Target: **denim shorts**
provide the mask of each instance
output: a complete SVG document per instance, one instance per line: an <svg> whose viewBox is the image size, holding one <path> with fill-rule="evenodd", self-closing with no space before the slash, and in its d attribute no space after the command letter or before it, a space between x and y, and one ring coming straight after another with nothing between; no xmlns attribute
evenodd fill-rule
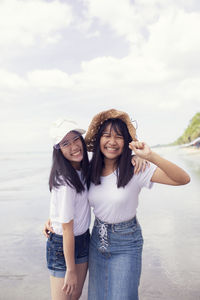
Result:
<svg viewBox="0 0 200 300"><path fill-rule="evenodd" d="M141 228L135 216L132 220L114 224L105 223L96 218L94 224L90 242L89 269L89 279L88 300L138 300L138 290L141 272L141 263L143 243Z"/></svg>
<svg viewBox="0 0 200 300"><path fill-rule="evenodd" d="M65 276L66 269L66 265L65 260L63 249L63 236L54 233L50 233L50 235L47 241L46 250L46 254L47 266L52 276L61 278ZM89 228L84 234L77 236L75 236L75 264L79 264L83 263L88 262L89 252L89 247L90 237Z"/></svg>

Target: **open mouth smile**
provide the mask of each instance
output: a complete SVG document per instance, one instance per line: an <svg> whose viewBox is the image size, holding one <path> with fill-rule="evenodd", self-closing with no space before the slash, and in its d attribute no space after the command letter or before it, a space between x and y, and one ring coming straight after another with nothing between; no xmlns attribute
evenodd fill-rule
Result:
<svg viewBox="0 0 200 300"><path fill-rule="evenodd" d="M106 150L110 152L115 152L119 150L118 148L109 147L105 147Z"/></svg>
<svg viewBox="0 0 200 300"><path fill-rule="evenodd" d="M81 154L81 150L79 150L73 153L71 153L71 156L79 156Z"/></svg>

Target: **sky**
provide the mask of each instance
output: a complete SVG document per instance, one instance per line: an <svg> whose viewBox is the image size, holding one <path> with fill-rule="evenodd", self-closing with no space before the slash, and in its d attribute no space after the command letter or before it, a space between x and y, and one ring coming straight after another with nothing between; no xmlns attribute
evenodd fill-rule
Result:
<svg viewBox="0 0 200 300"><path fill-rule="evenodd" d="M40 0L0 0L0 151L49 151L51 144L49 129L53 121L63 117L76 121L86 130L93 116L100 111L112 108L126 111L137 126L137 137L151 145L170 143L177 139L185 130L194 114L200 111L200 37L199 33L200 23L200 0L85 0L54 0L50 1Z"/></svg>

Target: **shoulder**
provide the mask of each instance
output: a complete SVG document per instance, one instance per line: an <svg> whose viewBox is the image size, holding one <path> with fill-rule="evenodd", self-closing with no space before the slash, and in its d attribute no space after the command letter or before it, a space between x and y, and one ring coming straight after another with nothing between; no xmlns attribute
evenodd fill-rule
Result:
<svg viewBox="0 0 200 300"><path fill-rule="evenodd" d="M63 180L63 182L57 187L55 187L52 189L52 193L57 194L74 194L76 192L74 187L71 186Z"/></svg>
<svg viewBox="0 0 200 300"><path fill-rule="evenodd" d="M142 187L142 186L146 186L148 187L152 177L157 167L157 166L151 163L150 166L146 167L147 168L143 171L141 171L137 174L134 174L133 179L134 180Z"/></svg>

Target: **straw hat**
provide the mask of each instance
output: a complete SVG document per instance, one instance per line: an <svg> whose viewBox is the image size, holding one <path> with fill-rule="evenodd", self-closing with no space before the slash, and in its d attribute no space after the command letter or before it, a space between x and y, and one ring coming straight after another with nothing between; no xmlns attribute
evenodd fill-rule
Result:
<svg viewBox="0 0 200 300"><path fill-rule="evenodd" d="M119 111L115 109L111 109L106 111L101 112L94 116L92 120L86 133L85 140L87 146L87 150L90 152L94 152L94 142L95 144L97 134L100 127L106 120L116 118L121 119L127 126L130 135L134 141L137 141L136 134L136 130L132 123L130 118L128 114L122 111Z"/></svg>
<svg viewBox="0 0 200 300"><path fill-rule="evenodd" d="M67 133L74 130L75 131L79 132L81 135L85 133L86 131L80 127L77 123L73 121L68 119L61 118L52 123L49 134L52 139L53 145L57 144L64 138Z"/></svg>

